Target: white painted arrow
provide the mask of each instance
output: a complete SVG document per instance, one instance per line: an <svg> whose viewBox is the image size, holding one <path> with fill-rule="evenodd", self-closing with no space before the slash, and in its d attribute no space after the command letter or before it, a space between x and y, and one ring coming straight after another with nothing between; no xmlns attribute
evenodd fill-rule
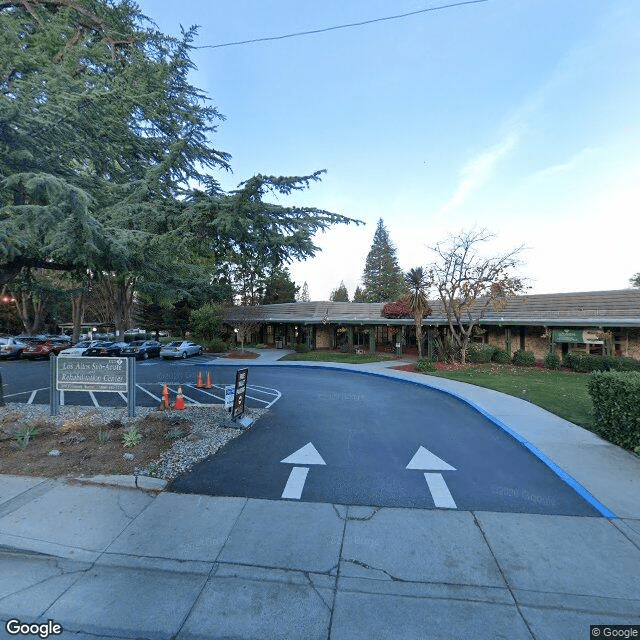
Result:
<svg viewBox="0 0 640 640"><path fill-rule="evenodd" d="M441 473L423 473L436 507L457 509L457 506L450 493ZM455 471L456 469L428 450L421 446L420 447L409 463L406 468L427 471Z"/></svg>
<svg viewBox="0 0 640 640"><path fill-rule="evenodd" d="M457 470L428 450L421 446L420 446L406 468L409 469L437 471L453 471Z"/></svg>
<svg viewBox="0 0 640 640"><path fill-rule="evenodd" d="M309 469L308 467L294 466L291 471L283 492L281 497L288 499L300 499ZM282 460L281 463L311 465L325 465L325 462L311 442L306 445Z"/></svg>

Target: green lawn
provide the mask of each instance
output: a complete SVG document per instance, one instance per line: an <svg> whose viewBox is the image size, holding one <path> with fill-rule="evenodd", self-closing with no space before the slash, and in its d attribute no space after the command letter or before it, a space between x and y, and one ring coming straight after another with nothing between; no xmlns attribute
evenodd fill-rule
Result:
<svg viewBox="0 0 640 640"><path fill-rule="evenodd" d="M587 390L588 374L580 374L571 372L547 370L536 367L517 367L510 365L475 365L471 368L452 371L438 372L429 374L469 383L503 392L510 395L525 399L575 424L591 429L593 425L592 412L592 402Z"/></svg>
<svg viewBox="0 0 640 640"><path fill-rule="evenodd" d="M361 355L346 353L312 351L307 353L291 353L279 359L282 361L303 361L326 362L337 362L355 364L360 364L376 362L387 360L390 358L384 356L378 355L365 354Z"/></svg>

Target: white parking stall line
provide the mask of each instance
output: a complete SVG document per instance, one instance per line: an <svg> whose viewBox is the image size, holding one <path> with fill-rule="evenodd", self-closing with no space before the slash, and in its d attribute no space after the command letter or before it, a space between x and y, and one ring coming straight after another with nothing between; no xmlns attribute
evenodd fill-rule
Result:
<svg viewBox="0 0 640 640"><path fill-rule="evenodd" d="M189 396L187 396L183 391L183 394L185 401L188 400L193 404L196 405L202 405L202 403L197 401ZM177 388L175 388L169 387L169 390L174 393L177 394ZM189 386L187 385L180 385L183 386Z"/></svg>
<svg viewBox="0 0 640 640"><path fill-rule="evenodd" d="M264 390L264 393L274 394L278 394L279 392L275 389L267 387L260 385L252 385L252 389L253 388L257 390Z"/></svg>
<svg viewBox="0 0 640 640"><path fill-rule="evenodd" d="M161 398L155 395L149 391L139 384L136 384L136 388L140 389L146 393L154 399L159 402L161 402Z"/></svg>
<svg viewBox="0 0 640 640"><path fill-rule="evenodd" d="M185 359L177 359L176 366L198 366L196 365L205 366L215 366L211 364L217 360L214 358L202 358L198 356Z"/></svg>
<svg viewBox="0 0 640 640"><path fill-rule="evenodd" d="M269 408L274 404L280 399L282 395L281 392L276 389L270 389L270 392L275 396L273 400L267 404L265 408ZM268 389L265 386L264 389Z"/></svg>
<svg viewBox="0 0 640 640"><path fill-rule="evenodd" d="M281 393L276 389L251 385L247 385L247 391L262 393L273 396L273 400L269 401L252 395L246 395L246 398L265 404L265 408L269 408L281 397ZM192 385L186 385L188 386L222 401L224 401L224 398L208 392L203 389L198 389ZM215 384L212 386L224 392L225 386L234 386L232 385ZM262 391L267 390L269 391Z"/></svg>
<svg viewBox="0 0 640 640"><path fill-rule="evenodd" d="M90 391L88 392L93 403L95 407L99 407L97 400L93 391Z"/></svg>
<svg viewBox="0 0 640 640"><path fill-rule="evenodd" d="M274 402L269 403L269 401L246 394L246 398L249 399L268 405L264 408L268 408ZM248 386L247 389L248 389L252 388Z"/></svg>
<svg viewBox="0 0 640 640"><path fill-rule="evenodd" d="M31 392L29 399L26 404L33 404L36 394L40 391L49 391L48 387L37 389ZM25 391L21 392L10 394L5 394L4 397L6 399L12 397L21 396L29 392Z"/></svg>
<svg viewBox="0 0 640 640"><path fill-rule="evenodd" d="M219 396L214 394L207 390L203 389L198 389L196 386L188 384L190 385L183 385L185 386L198 391L199 392L216 399L221 401L224 402L224 397ZM218 385L213 385L216 386Z"/></svg>

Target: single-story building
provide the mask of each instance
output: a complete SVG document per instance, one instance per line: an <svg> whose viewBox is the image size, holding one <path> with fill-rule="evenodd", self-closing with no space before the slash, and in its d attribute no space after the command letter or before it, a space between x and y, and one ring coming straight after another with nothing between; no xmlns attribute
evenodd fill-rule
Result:
<svg viewBox="0 0 640 640"><path fill-rule="evenodd" d="M490 307L474 331L473 342L497 346L511 353L519 349L533 351L537 358L543 358L550 348L560 355L577 350L599 354L608 353L628 357L640 358L640 289L574 293L524 295L511 298L503 309L494 310ZM398 343L404 351L416 352L415 324L413 318L387 318L382 315L384 303L321 302L302 302L231 308L226 320L229 325L245 332L247 341L261 342L274 347L292 347L297 344L304 344L311 349L344 349L370 352L379 351L396 351ZM448 322L440 301L429 301L433 313L422 320L426 354L431 352L433 340L446 335Z"/></svg>

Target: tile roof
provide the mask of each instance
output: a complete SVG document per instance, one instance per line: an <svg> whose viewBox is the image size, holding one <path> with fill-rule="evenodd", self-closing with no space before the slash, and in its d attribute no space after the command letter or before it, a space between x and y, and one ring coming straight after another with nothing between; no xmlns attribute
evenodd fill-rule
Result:
<svg viewBox="0 0 640 640"><path fill-rule="evenodd" d="M587 292L527 295L512 298L504 309L494 310L490 308L483 319L483 324L578 325L640 326L640 289ZM386 319L381 314L385 303L358 303L317 301L266 305L252 308L251 313L265 322L302 323L321 323L325 318L328 323L359 324L404 324L411 323L413 319ZM430 301L433 314L425 319L425 324L443 324L446 320L440 301ZM241 312L239 306L228 310L228 319Z"/></svg>

